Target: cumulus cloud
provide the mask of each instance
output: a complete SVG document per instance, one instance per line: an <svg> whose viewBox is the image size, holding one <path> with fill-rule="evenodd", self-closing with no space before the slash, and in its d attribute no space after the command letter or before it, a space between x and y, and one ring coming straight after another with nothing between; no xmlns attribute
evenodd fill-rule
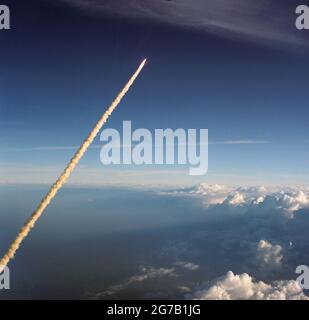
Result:
<svg viewBox="0 0 309 320"><path fill-rule="evenodd" d="M236 206L241 205L245 203L246 203L245 195L239 192L234 192L236 193L227 196L223 203L224 204L228 204L232 206Z"/></svg>
<svg viewBox="0 0 309 320"><path fill-rule="evenodd" d="M279 195L276 195L272 198L274 199L268 198L268 200L275 201L276 203L277 208L281 208L286 209L290 211L296 211L303 208L308 206L309 204L309 199L308 194L301 190L297 190L299 191L294 191L286 193L287 192L282 191Z"/></svg>
<svg viewBox="0 0 309 320"><path fill-rule="evenodd" d="M225 207L233 207L242 206L247 209L253 209L262 211L274 209L275 210L281 210L287 213L292 213L303 208L309 207L309 193L307 188L301 188L297 187L293 188L266 188L265 186L245 187L229 187L221 185L210 185L203 183L197 186L176 191L189 195L194 195L202 197L203 201L206 206L214 205L222 205Z"/></svg>
<svg viewBox="0 0 309 320"><path fill-rule="evenodd" d="M218 193L224 193L228 190L227 186L216 184L210 184L202 183L192 189L192 193L193 192L204 195L211 194L211 195L215 195Z"/></svg>
<svg viewBox="0 0 309 320"><path fill-rule="evenodd" d="M138 272L117 285L111 286L95 296L97 298L124 297L129 294L140 293L142 288L147 289L147 293L143 293L142 298L147 294L163 298L167 291L171 298L180 298L184 297L196 299L307 299L294 279L296 279L295 270L296 266L309 263L309 236L308 232L309 218L308 188L296 187L276 188L263 186L237 187L203 184L189 188L160 190L160 195L165 193L169 196L173 195L193 201L202 201L202 205L196 205L190 214L198 218L191 223L174 227L166 238L155 250L156 263L165 267L140 266ZM234 271L217 278L226 272L227 268Z"/></svg>
<svg viewBox="0 0 309 320"><path fill-rule="evenodd" d="M201 266L209 262L210 257L217 272L212 273L212 278L225 271L227 266L239 274L247 273L267 283L282 279L295 279L295 266L302 264L308 264L309 236L308 232L309 216L308 187L267 187L263 186L235 187L220 185L209 185L204 183L194 187L175 190L175 194L188 197L201 202L204 219L186 239L188 248L194 248L195 254L187 253L187 256L182 256L179 260L194 260Z"/></svg>
<svg viewBox="0 0 309 320"><path fill-rule="evenodd" d="M264 266L267 268L277 268L281 266L283 257L282 250L283 250L281 246L279 245L274 245L269 242L265 240L260 240L257 246L257 259L259 263L260 263L262 267Z"/></svg>
<svg viewBox="0 0 309 320"><path fill-rule="evenodd" d="M175 195L178 194L182 196L184 195L197 196L202 197L205 204L206 205L208 205L222 203L225 199L227 195L231 190L231 188L224 185L216 184L212 184L202 183L196 186L190 187L174 190L170 193Z"/></svg>
<svg viewBox="0 0 309 320"><path fill-rule="evenodd" d="M261 281L256 282L250 275L246 273L238 275L233 273L231 270L227 274L211 282L202 284L193 289L192 294L186 296L187 298L201 300L308 300L309 298L305 295L297 282L293 280L289 281L276 281L270 284L267 284Z"/></svg>

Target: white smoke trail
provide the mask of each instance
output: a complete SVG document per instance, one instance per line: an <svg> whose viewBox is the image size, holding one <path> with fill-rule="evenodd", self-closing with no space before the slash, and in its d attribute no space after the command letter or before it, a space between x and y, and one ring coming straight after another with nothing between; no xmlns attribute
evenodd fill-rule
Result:
<svg viewBox="0 0 309 320"><path fill-rule="evenodd" d="M70 175L92 142L115 108L116 108L130 88L133 83L138 76L145 64L146 60L145 58L138 68L112 103L101 117L93 129L89 134L68 164L65 169L55 183L53 184L48 192L32 215L30 219L26 222L13 242L9 248L7 252L0 261L0 273L2 272L9 262L14 256L21 244L42 214L46 208L50 203L67 180Z"/></svg>

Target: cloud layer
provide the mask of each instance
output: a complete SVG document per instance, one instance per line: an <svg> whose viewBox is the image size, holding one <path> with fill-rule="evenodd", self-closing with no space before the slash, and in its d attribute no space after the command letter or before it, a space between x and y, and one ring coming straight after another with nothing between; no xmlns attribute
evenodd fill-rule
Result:
<svg viewBox="0 0 309 320"><path fill-rule="evenodd" d="M285 188L266 188L265 186L245 187L231 187L215 184L214 185L203 183L191 188L179 189L175 191L181 194L194 195L201 196L204 201L205 206L209 207L212 205L222 206L226 209L230 209L237 208L240 213L250 209L262 211L271 210L276 210L291 214L301 209L309 207L309 192L308 188L297 187L293 188L289 187Z"/></svg>
<svg viewBox="0 0 309 320"><path fill-rule="evenodd" d="M189 299L208 300L282 300L309 300L308 296L305 296L299 284L295 281L277 281L270 284L267 284L261 281L257 282L249 275L245 273L239 275L235 274L230 270L227 274L210 283L205 283L193 289L193 293L187 296Z"/></svg>
<svg viewBox="0 0 309 320"><path fill-rule="evenodd" d="M182 299L308 299L296 281L297 275L294 271L298 265L309 265L309 236L308 232L309 218L309 190L305 187L267 187L263 186L237 187L204 183L188 188L161 190L154 190L153 193L160 198L169 211L166 218L173 220L172 228L153 230L160 237L150 254L148 260L144 258L140 261L136 261L138 272L102 289L99 293L93 296L99 299L132 297L166 299ZM185 217L193 220L180 220ZM146 267L140 266L146 262ZM171 214L175 208L175 215Z"/></svg>

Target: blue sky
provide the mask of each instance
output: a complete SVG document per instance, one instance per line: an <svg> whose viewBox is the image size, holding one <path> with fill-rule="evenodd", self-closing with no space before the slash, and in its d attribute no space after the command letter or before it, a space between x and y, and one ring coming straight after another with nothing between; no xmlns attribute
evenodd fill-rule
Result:
<svg viewBox="0 0 309 320"><path fill-rule="evenodd" d="M125 14L125 7L110 6L94 12L89 8L69 6L65 1L31 1L25 6L11 0L12 30L0 33L1 60L0 91L0 182L51 182L74 152L71 147L79 144L142 59L148 56L148 62L139 79L108 123L108 127L120 129L124 120L131 120L135 128L185 128L209 128L209 172L206 176L195 178L188 176L187 169L179 166L105 167L100 163L99 148L90 149L71 180L85 184L100 183L192 184L203 181L238 184L307 184L309 159L308 108L308 35L295 33L293 8L282 2L282 9L285 15L280 16L280 32L270 32L272 26L256 19L252 24L241 23L241 32L235 32L236 20L230 19L225 31L215 32L192 25L183 25L171 17L171 23L167 25L163 8L162 17ZM255 14L257 9L249 2L252 9ZM236 16L241 20L242 11ZM269 37L261 36L268 31ZM194 9L194 4L188 10Z"/></svg>

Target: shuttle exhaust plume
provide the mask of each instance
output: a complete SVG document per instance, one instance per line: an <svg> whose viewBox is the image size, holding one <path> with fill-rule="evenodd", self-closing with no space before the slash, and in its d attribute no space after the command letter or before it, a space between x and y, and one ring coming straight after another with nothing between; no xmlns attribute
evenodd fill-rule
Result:
<svg viewBox="0 0 309 320"><path fill-rule="evenodd" d="M9 262L14 256L16 252L20 246L22 242L27 236L37 221L43 213L46 208L50 203L67 180L74 169L92 142L115 108L116 108L130 88L146 63L146 59L144 59L138 68L126 84L112 103L101 117L68 164L60 176L52 186L40 203L37 208L34 212L31 217L24 225L21 229L18 235L9 248L7 252L0 261L0 273L2 272Z"/></svg>

